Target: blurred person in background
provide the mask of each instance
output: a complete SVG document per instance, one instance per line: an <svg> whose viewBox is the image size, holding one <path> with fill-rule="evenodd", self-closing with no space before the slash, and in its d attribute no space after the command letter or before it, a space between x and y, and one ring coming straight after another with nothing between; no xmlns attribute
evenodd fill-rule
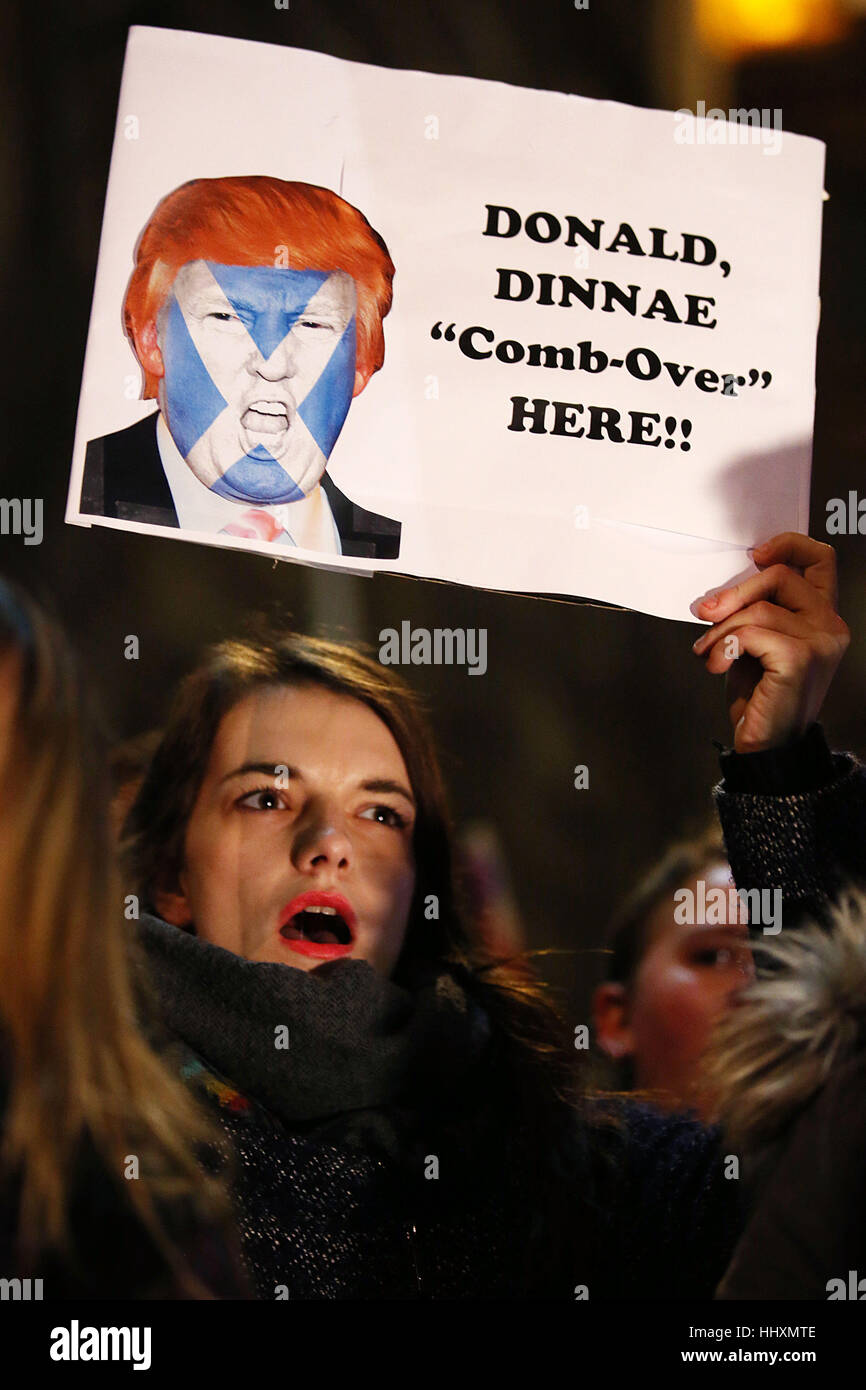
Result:
<svg viewBox="0 0 866 1390"><path fill-rule="evenodd" d="M135 799L151 758L161 738L161 730L153 729L126 739L113 746L109 755L110 795L110 821L113 836L116 840L120 839L124 822Z"/></svg>
<svg viewBox="0 0 866 1390"><path fill-rule="evenodd" d="M222 1188L199 1162L218 1135L143 1035L109 827L107 763L82 675L59 629L21 592L0 580L0 999L0 1272L3 1277L43 1279L43 1298L203 1298L248 1296L235 1257Z"/></svg>
<svg viewBox="0 0 866 1390"><path fill-rule="evenodd" d="M593 994L592 1012L597 1047L615 1064L610 1082L618 1089L639 1091L642 1098L664 1110L693 1111L708 1120L700 1063L713 1025L754 973L747 916L739 911L687 911L691 903L702 904L713 889L723 890L717 901L729 907L732 879L720 830L714 826L699 837L672 845L656 866L645 875L615 915L607 935L608 951L606 977Z"/></svg>
<svg viewBox="0 0 866 1390"><path fill-rule="evenodd" d="M486 820L474 820L461 827L458 834L455 856L458 880L462 887L468 915L491 954L501 957L519 957L527 948L525 929L509 874L505 851L494 822Z"/></svg>

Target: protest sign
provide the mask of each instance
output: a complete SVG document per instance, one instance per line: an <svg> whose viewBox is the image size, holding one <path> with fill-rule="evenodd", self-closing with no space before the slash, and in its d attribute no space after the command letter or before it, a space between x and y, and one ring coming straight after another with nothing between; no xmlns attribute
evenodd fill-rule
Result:
<svg viewBox="0 0 866 1390"><path fill-rule="evenodd" d="M382 69L271 45L141 27L131 31L122 83L71 473L67 520L170 536L356 571L388 570L503 590L580 596L687 619L692 599L752 569L746 548L780 530L806 530L813 417L824 146L778 128L627 106L478 80Z"/></svg>

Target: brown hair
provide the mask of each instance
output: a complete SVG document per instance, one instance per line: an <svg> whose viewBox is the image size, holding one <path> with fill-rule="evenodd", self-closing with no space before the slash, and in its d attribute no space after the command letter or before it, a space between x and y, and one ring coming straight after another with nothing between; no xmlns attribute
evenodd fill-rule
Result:
<svg viewBox="0 0 866 1390"><path fill-rule="evenodd" d="M268 176L236 176L189 181L164 197L157 206L140 237L124 305L124 328L135 346L147 324L154 323L181 266L200 259L241 266L280 265L286 258L291 268L348 272L356 282L358 300L357 325L357 369L370 374L382 366L385 351L382 321L391 308L394 267L384 241L358 210L330 190L301 182L290 182ZM146 370L143 399L157 397L157 379Z"/></svg>
<svg viewBox="0 0 866 1390"><path fill-rule="evenodd" d="M652 918L656 908L676 890L697 876L702 868L727 862L727 855L720 828L715 823L693 838L676 841L639 881L617 910L608 927L605 936L606 948L609 952L605 980L628 985L633 982L645 953L653 941Z"/></svg>
<svg viewBox="0 0 866 1390"><path fill-rule="evenodd" d="M202 1175L193 1148L214 1141L214 1133L182 1085L153 1051L140 1031L120 884L109 833L107 760L82 674L59 628L24 594L0 580L0 716L6 720L5 748L0 747L0 792L4 818L0 849L0 1016L6 1096L2 1157L7 1176L20 1180L17 1244L26 1265L51 1248L69 1254L73 1175L83 1145L92 1145L187 1290L204 1293L169 1240L155 1203L177 1197L192 1200L194 1210L209 1219L229 1212L218 1185ZM123 1182L124 1160L132 1152L140 1157L142 1181Z"/></svg>

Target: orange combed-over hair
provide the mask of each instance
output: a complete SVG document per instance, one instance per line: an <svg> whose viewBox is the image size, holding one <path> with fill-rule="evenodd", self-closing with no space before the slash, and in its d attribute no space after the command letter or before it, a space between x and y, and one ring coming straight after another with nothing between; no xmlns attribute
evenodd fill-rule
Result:
<svg viewBox="0 0 866 1390"><path fill-rule="evenodd" d="M140 238L124 305L124 326L134 348L146 324L154 322L182 265L204 258L221 264L252 266L265 265L314 270L342 270L351 275L357 284L357 367L369 375L384 363L383 319L391 307L394 267L384 241L358 210L330 190L314 185L261 175L190 180L164 197L157 205ZM157 378L145 368L144 399L157 397Z"/></svg>

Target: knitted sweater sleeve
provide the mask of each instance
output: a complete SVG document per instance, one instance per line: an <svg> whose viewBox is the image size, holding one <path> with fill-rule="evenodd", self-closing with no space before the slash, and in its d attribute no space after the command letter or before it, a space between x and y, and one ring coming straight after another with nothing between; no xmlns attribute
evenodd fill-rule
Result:
<svg viewBox="0 0 866 1390"><path fill-rule="evenodd" d="M595 1167L593 1189L597 1206L593 1228L596 1245L592 1257L594 1278L587 1279L590 1300L647 1300L711 1299L729 1261L741 1229L743 1217L740 1183L730 1179L725 1148L716 1129L705 1128L689 1115L661 1115L645 1104L630 1102L615 1105L620 1120L617 1128L596 1130L593 1156Z"/></svg>
<svg viewBox="0 0 866 1390"><path fill-rule="evenodd" d="M830 753L820 725L814 724L796 744L745 756L725 750L720 759L724 780L713 790L735 883L740 889L781 889L784 925L792 925L810 915L824 921L828 906L846 885L866 883L866 767L852 754Z"/></svg>

